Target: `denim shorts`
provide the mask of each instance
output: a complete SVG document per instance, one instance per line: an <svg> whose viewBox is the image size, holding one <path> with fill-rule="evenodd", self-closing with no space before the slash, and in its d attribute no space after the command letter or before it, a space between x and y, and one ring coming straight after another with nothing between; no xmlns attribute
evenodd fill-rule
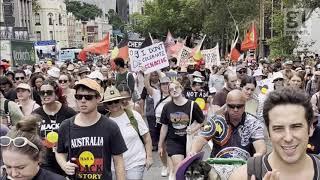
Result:
<svg viewBox="0 0 320 180"><path fill-rule="evenodd" d="M134 167L128 170L126 170L126 180L142 180L143 178L144 173L145 165L140 165L135 167ZM113 174L113 180L116 180L116 175L114 171L112 172Z"/></svg>

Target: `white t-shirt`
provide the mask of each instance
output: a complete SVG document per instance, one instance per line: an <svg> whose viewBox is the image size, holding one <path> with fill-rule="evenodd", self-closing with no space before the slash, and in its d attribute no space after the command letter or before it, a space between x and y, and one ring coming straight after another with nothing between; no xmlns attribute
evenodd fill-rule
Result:
<svg viewBox="0 0 320 180"><path fill-rule="evenodd" d="M160 118L161 116L162 110L165 104L171 101L171 97L169 97L164 100L159 104L157 108L156 107L156 106L161 99L161 95L161 93L159 89L153 89L153 93L152 97L154 101L154 108L156 108L155 111L155 116L156 118ZM164 97L162 97L162 98L166 98Z"/></svg>
<svg viewBox="0 0 320 180"><path fill-rule="evenodd" d="M119 126L122 135L128 150L127 151L123 153L123 156L125 164L125 169L128 170L132 168L140 165L144 165L146 160L146 155L145 148L143 143L139 137L138 134L131 124L129 119L125 112L120 116L115 118L113 117L108 117L112 120ZM132 111L134 115L134 116L137 121L140 134L143 135L150 131L149 130L146 125L143 119L139 113L133 110ZM112 170L114 170L114 165L112 165Z"/></svg>

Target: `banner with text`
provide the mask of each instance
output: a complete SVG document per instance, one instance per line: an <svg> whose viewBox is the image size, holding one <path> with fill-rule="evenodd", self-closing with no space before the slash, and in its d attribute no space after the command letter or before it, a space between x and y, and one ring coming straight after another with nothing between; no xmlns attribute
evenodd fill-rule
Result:
<svg viewBox="0 0 320 180"><path fill-rule="evenodd" d="M36 62L35 56L34 43L31 41L11 41L12 58L13 62L13 66L17 66L25 64L32 65L34 65Z"/></svg>
<svg viewBox="0 0 320 180"><path fill-rule="evenodd" d="M178 58L177 64L182 68L187 68L188 64L188 60L191 52L191 49L185 46L184 45L180 52Z"/></svg>
<svg viewBox="0 0 320 180"><path fill-rule="evenodd" d="M154 44L145 48L137 50L137 49L129 51L129 54L131 66L131 70L135 72L140 70L140 63L145 70L144 74L145 73L149 73L169 66L169 63L163 42L159 42L161 43Z"/></svg>
<svg viewBox="0 0 320 180"><path fill-rule="evenodd" d="M211 69L213 65L220 65L220 58L219 49L219 45L217 42L217 44L214 48L205 50L202 50L201 53L205 62L205 67L209 69Z"/></svg>

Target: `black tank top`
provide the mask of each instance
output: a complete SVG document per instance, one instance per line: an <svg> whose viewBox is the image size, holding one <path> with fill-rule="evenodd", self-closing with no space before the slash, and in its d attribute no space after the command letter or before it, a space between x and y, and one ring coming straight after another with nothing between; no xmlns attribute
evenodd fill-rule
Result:
<svg viewBox="0 0 320 180"><path fill-rule="evenodd" d="M314 175L313 180L320 180L320 176L319 172L320 168L320 162L319 158L311 154L308 154L311 158L313 162L313 166L315 171ZM268 171L272 171L272 169L268 161L268 158L269 154L267 154L262 157L263 158L262 165L262 177L264 177L264 176Z"/></svg>

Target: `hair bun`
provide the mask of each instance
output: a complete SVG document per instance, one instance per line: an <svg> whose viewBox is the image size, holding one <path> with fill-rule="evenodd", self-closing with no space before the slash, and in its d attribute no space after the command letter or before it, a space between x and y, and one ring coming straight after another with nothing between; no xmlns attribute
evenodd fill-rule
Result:
<svg viewBox="0 0 320 180"><path fill-rule="evenodd" d="M37 122L40 122L40 118L36 116L32 115L34 116L27 116L25 117L17 123L15 127L17 131L21 131L37 134L38 132L39 123Z"/></svg>

